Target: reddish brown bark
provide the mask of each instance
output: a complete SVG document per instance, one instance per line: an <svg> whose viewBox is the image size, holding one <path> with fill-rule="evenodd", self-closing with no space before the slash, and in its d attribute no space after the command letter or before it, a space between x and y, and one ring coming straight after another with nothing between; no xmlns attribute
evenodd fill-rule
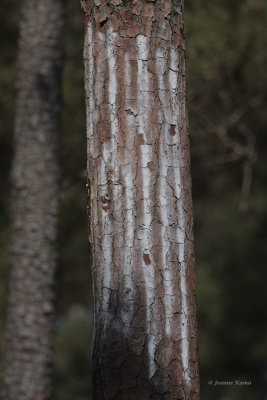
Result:
<svg viewBox="0 0 267 400"><path fill-rule="evenodd" d="M88 149L88 170L90 193L90 232L93 260L95 319L93 349L93 375L95 399L165 399L188 399L195 400L199 399L194 268L190 161L185 100L185 66L182 1L160 0L155 1L139 0L130 1L114 0L108 3L103 0L83 2L86 19L84 51Z"/></svg>

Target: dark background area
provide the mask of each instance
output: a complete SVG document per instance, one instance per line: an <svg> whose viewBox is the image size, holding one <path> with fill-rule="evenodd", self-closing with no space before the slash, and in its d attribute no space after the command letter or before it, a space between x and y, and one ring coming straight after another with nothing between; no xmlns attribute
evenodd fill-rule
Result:
<svg viewBox="0 0 267 400"><path fill-rule="evenodd" d="M188 111L190 128L195 229L200 371L202 400L267 400L267 267L267 146L266 135L267 115L266 110L267 66L267 0L185 0L187 51ZM61 185L59 231L59 265L57 277L57 314L55 324L55 372L53 400L89 400L91 395L90 366L90 341L92 333L92 305L90 261L87 239L86 190L86 146L82 51L83 47L83 17L79 1L68 0L65 33L65 59L63 79L63 109L60 141ZM0 0L0 45L1 49L0 72L0 205L0 357L3 351L8 277L10 265L9 253L10 191L9 171L12 158L12 141L14 121L17 44L20 2L16 0ZM251 385L213 386L210 381L248 381Z"/></svg>

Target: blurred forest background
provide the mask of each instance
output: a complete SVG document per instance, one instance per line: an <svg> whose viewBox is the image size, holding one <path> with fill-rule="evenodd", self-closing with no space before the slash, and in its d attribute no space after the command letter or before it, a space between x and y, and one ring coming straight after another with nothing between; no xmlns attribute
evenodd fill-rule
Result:
<svg viewBox="0 0 267 400"><path fill-rule="evenodd" d="M267 75L266 71L267 59L267 0L185 0L187 52L188 110L190 128L195 229L200 369L202 400L267 400L267 209L267 142L266 137L267 115ZM83 15L78 0L66 0L67 6L65 37L65 53L63 81L63 108L61 138L61 181L59 243L59 265L57 277L57 315L55 323L55 356L53 400L91 400L90 363L90 340L92 333L92 300L89 249L87 241L86 188L86 147L83 72ZM10 187L9 174L13 150L12 141L16 92L16 65L19 13L20 2L16 0L0 0L0 32L1 50L0 73L0 188L1 192L0 237L0 357L3 350L7 290L10 261L9 257ZM251 382L250 386L227 386L217 387L208 384L210 380L227 381L243 380Z"/></svg>

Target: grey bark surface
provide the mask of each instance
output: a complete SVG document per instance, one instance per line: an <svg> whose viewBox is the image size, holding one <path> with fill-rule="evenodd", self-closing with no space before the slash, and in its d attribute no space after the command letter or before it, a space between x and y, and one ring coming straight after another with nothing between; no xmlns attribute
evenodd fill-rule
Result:
<svg viewBox="0 0 267 400"><path fill-rule="evenodd" d="M12 173L12 238L11 251L12 263L7 320L7 338L4 368L4 388L2 394L3 400L45 400L50 397L51 383L52 337L54 317L54 279L56 262L57 217L58 211L58 184L59 172L57 154L57 144L59 131L63 28L63 0L48 0L44 1L24 0L21 5L20 37L19 44L18 77L17 83L18 91L14 141L14 155Z"/></svg>
<svg viewBox="0 0 267 400"><path fill-rule="evenodd" d="M93 259L94 305L93 373L94 399L147 400L199 400L194 264L190 162L185 96L185 49L183 15L183 0L136 0L132 1L114 0L107 2L103 0L81 2L85 13L85 44L84 48L88 154L89 239L91 243Z"/></svg>

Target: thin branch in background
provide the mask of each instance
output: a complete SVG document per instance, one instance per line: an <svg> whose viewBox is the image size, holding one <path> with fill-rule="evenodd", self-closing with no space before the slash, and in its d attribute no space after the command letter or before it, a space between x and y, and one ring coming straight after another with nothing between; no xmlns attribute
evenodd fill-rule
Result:
<svg viewBox="0 0 267 400"><path fill-rule="evenodd" d="M240 133L241 131L246 137L247 135L246 157L243 163L243 171L241 189L239 205L239 212L248 212L248 203L251 190L252 183L253 167L257 157L255 149L255 142L253 133L244 123L239 126Z"/></svg>
<svg viewBox="0 0 267 400"><path fill-rule="evenodd" d="M240 197L239 206L238 208L240 212L247 212L248 208L248 203L252 184L253 166L257 158L255 147L254 133L249 128L243 121L247 113L264 103L261 97L254 97L245 108L242 106L229 115L228 119L224 120L221 124L217 125L212 122L202 114L198 117L200 122L207 132L217 136L226 149L230 149L230 152L212 157L212 164L221 164L231 162L236 162L242 160L242 179ZM245 145L235 138L229 135L229 130L235 130L246 139Z"/></svg>

